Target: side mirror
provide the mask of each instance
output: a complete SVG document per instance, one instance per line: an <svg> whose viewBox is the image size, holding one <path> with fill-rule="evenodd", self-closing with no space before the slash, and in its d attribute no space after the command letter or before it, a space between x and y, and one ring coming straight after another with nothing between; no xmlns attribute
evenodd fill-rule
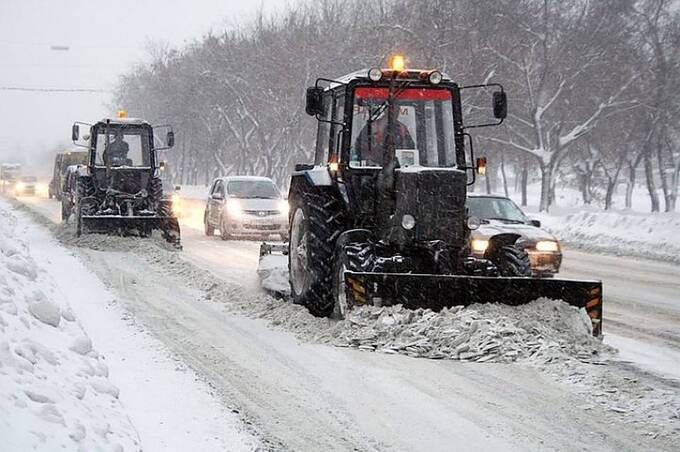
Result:
<svg viewBox="0 0 680 452"><path fill-rule="evenodd" d="M212 198L216 200L222 200L224 199L224 195L221 193L217 192L212 195Z"/></svg>
<svg viewBox="0 0 680 452"><path fill-rule="evenodd" d="M477 174L483 176L486 174L487 164L487 158L485 157L480 157L476 159L476 168Z"/></svg>
<svg viewBox="0 0 680 452"><path fill-rule="evenodd" d="M166 141L167 146L171 148L172 147L174 146L175 142L174 132L171 130L167 132Z"/></svg>
<svg viewBox="0 0 680 452"><path fill-rule="evenodd" d="M541 222L538 220L533 219L529 221L532 226L539 227L540 229L541 225Z"/></svg>
<svg viewBox="0 0 680 452"><path fill-rule="evenodd" d="M72 129L72 141L78 141L79 137L79 125L77 124L73 124Z"/></svg>
<svg viewBox="0 0 680 452"><path fill-rule="evenodd" d="M314 87L308 87L306 93L306 113L311 116L322 115L324 112L323 99L322 95L323 91L322 88Z"/></svg>
<svg viewBox="0 0 680 452"><path fill-rule="evenodd" d="M498 91L493 93L493 113L495 118L500 119L505 119L507 115L507 97L505 91Z"/></svg>

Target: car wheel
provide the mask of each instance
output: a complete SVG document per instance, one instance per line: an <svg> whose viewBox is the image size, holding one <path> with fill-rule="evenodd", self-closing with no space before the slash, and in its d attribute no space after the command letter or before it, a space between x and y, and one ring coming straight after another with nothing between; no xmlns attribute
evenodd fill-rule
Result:
<svg viewBox="0 0 680 452"><path fill-rule="evenodd" d="M210 225L207 216L207 211L204 215L204 232L206 236L213 236L214 234L214 227Z"/></svg>
<svg viewBox="0 0 680 452"><path fill-rule="evenodd" d="M220 227L219 228L220 232L220 236L222 240L226 241L231 239L231 235L228 233L228 229L225 223L224 219L222 219L220 223Z"/></svg>

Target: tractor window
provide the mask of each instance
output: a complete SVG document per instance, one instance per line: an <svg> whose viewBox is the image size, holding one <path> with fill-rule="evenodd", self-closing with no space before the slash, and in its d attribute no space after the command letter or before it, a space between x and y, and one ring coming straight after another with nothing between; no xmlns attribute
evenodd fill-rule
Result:
<svg viewBox="0 0 680 452"><path fill-rule="evenodd" d="M146 129L114 128L110 128L108 132L108 139L106 134L101 128L97 135L95 164L99 166L105 166L109 164L114 167L124 166L139 167L149 167L151 164L150 160L149 141L148 133Z"/></svg>
<svg viewBox="0 0 680 452"><path fill-rule="evenodd" d="M406 88L399 93L397 99L397 115L393 133L397 158L404 155L401 166L418 164L429 167L455 167L454 121L451 91L445 88ZM358 87L355 91L352 120L352 133L350 153L350 165L354 167L382 167L386 150L387 126L387 110L384 105L388 95L388 88Z"/></svg>

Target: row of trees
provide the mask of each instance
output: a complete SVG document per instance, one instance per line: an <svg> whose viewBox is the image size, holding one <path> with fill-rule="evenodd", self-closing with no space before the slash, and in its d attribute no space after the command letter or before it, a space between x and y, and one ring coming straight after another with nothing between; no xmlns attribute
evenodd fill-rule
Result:
<svg viewBox="0 0 680 452"><path fill-rule="evenodd" d="M585 204L601 198L605 208L611 207L615 190L625 184L628 208L639 173L649 193L652 211L675 210L680 174L680 25L677 0L497 0L489 3L470 0L404 0L352 1L326 0L299 3L273 18L260 15L254 23L203 38L182 50L157 47L151 54L151 62L134 68L120 80L116 101L132 113L154 121L172 123L177 131L177 148L167 157L182 183L204 183L219 174L263 174L284 183L295 162L311 161L316 122L304 114L303 90L319 76L334 76L384 63L395 50L406 54L412 67L440 68L461 83L501 82L509 93L510 115L504 126L480 131L476 137L492 163L486 188L514 180L526 196L527 181L540 174L542 211L551 207L558 184L572 184L581 190Z"/></svg>

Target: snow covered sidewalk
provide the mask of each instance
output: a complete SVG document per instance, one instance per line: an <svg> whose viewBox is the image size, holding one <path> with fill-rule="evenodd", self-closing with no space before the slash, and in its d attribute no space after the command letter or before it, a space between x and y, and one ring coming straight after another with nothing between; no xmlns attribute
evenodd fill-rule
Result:
<svg viewBox="0 0 680 452"><path fill-rule="evenodd" d="M23 213L15 211L6 201L0 200L0 434L3 450L15 451L33 450L254 450L259 443L237 417L223 406L210 390L192 371L170 357L165 348L136 325L103 284L63 247L56 243L47 230L31 223Z"/></svg>

